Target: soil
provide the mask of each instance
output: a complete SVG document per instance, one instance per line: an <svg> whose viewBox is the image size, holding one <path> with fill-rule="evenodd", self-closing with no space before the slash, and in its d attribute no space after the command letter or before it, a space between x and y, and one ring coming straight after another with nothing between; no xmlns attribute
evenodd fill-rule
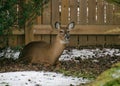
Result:
<svg viewBox="0 0 120 86"><path fill-rule="evenodd" d="M62 61L57 65L56 66L44 67L43 65L37 64L24 64L15 60L11 59L7 59L3 58L0 59L0 72L6 72L21 71L39 71L41 70L48 71L61 72L65 74L66 75L72 75L72 74L79 77L80 76L87 78L96 78L96 76L97 76L102 72L108 69L115 63L120 62L120 57L116 57L118 56L114 57L106 56L107 57L93 58L83 60L76 58L77 61Z"/></svg>

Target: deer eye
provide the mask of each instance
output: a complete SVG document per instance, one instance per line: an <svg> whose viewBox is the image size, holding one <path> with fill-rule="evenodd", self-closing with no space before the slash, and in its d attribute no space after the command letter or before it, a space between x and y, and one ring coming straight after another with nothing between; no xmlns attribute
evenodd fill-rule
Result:
<svg viewBox="0 0 120 86"><path fill-rule="evenodd" d="M68 29L67 33L71 32L69 31Z"/></svg>
<svg viewBox="0 0 120 86"><path fill-rule="evenodd" d="M60 33L63 34L65 32L62 30L60 30Z"/></svg>

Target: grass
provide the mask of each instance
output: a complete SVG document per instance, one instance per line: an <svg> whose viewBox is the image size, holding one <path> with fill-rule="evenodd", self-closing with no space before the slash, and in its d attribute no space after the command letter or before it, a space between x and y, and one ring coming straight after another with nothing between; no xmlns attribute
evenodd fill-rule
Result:
<svg viewBox="0 0 120 86"><path fill-rule="evenodd" d="M103 85L104 86L120 86L120 78L116 78L118 79L114 79L110 81Z"/></svg>
<svg viewBox="0 0 120 86"><path fill-rule="evenodd" d="M86 86L120 86L120 62L118 62L118 63L113 65L112 68L107 70L97 77L97 79L91 83Z"/></svg>
<svg viewBox="0 0 120 86"><path fill-rule="evenodd" d="M59 72L65 75L66 76L68 76L79 77L77 78L81 77L89 79L95 79L97 77L95 75L91 73L92 74L88 73L85 73L84 71L84 73L80 71L75 71L77 70L74 71L62 69L59 69L58 72Z"/></svg>
<svg viewBox="0 0 120 86"><path fill-rule="evenodd" d="M3 86L3 85L6 86L10 86L9 83L5 82L1 82L3 83L0 83L0 86L2 85Z"/></svg>

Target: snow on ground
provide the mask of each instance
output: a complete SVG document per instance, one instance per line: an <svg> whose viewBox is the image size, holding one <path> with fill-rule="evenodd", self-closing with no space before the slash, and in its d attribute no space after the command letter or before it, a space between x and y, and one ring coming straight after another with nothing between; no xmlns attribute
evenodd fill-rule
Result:
<svg viewBox="0 0 120 86"><path fill-rule="evenodd" d="M4 73L0 73L0 86L64 86L75 85L79 85L81 83L85 83L89 81L89 80L81 78L72 77L64 76L64 75L53 72L45 72L41 71L37 72L33 71L25 71L23 72L12 72ZM95 48L97 49L85 49L77 50L79 49L64 50L64 51L60 58L58 59L63 61L66 60L75 60L76 57L79 58L83 59L82 60L90 58L97 58L104 57L108 55L112 57L115 56L120 56L120 50L118 49L113 49L105 48L101 49ZM0 57L3 57L3 54L6 58L10 58L12 57L13 59L17 59L20 53L19 51L15 51L9 48L7 50L0 51ZM6 54L5 52L6 51Z"/></svg>
<svg viewBox="0 0 120 86"><path fill-rule="evenodd" d="M80 78L76 78L64 76L61 74L50 72L42 72L44 71L39 72L31 71L26 71L24 72L14 72L4 73L0 73L0 86L68 86L73 85L75 86L80 84L81 83L85 83L89 81L86 79Z"/></svg>
<svg viewBox="0 0 120 86"><path fill-rule="evenodd" d="M118 49L102 48L104 49L95 48L97 49L85 49L77 50L79 49L74 49L67 51L69 50L64 50L64 52L63 53L59 59L60 60L75 60L75 58L81 58L82 60L90 58L97 58L104 57L108 55L111 57L116 56L120 56L120 50Z"/></svg>
<svg viewBox="0 0 120 86"><path fill-rule="evenodd" d="M105 48L101 49L97 48L95 49L82 49L78 50L78 49L64 50L63 54L61 55L59 59L60 61L63 60L63 61L66 60L75 60L76 57L79 58L83 59L82 60L90 58L95 58L104 57L108 55L112 57L115 56L120 56L120 49ZM3 55L7 58L10 58L17 59L20 53L19 51L15 51L9 48L0 52L0 57L4 56ZM5 52L6 50L6 54Z"/></svg>

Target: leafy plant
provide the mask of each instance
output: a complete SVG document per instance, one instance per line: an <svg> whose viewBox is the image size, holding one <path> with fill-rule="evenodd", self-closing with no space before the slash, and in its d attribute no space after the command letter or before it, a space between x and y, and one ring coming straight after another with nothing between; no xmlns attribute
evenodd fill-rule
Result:
<svg viewBox="0 0 120 86"><path fill-rule="evenodd" d="M0 0L0 35L4 37L5 40L1 41L0 42L0 43L5 42L5 46L6 44L8 47L8 43L9 35L12 34L11 31L13 28L14 27L23 28L24 30L26 23L26 21L28 25L32 23L32 21L36 16L41 15L42 15L44 5L50 0Z"/></svg>
<svg viewBox="0 0 120 86"><path fill-rule="evenodd" d="M116 79L114 79L108 82L104 85L102 86L120 86L120 78Z"/></svg>
<svg viewBox="0 0 120 86"><path fill-rule="evenodd" d="M107 2L119 5L120 7L120 0L106 0Z"/></svg>

